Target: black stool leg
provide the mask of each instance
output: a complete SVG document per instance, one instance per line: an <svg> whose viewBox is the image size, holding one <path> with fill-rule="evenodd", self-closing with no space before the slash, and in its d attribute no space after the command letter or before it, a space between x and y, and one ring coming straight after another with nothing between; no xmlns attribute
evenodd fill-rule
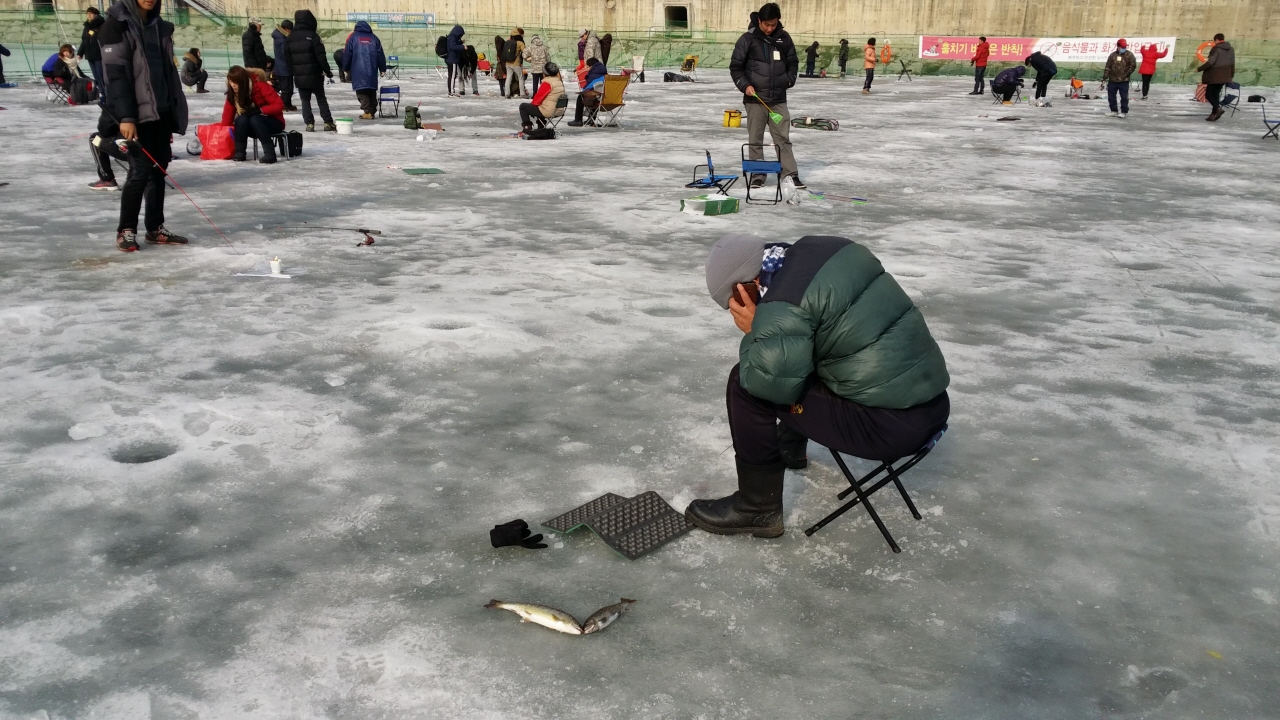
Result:
<svg viewBox="0 0 1280 720"><path fill-rule="evenodd" d="M920 520L923 518L922 517L911 499L900 482L896 474L893 476L893 482L897 488L907 506L915 519Z"/></svg>

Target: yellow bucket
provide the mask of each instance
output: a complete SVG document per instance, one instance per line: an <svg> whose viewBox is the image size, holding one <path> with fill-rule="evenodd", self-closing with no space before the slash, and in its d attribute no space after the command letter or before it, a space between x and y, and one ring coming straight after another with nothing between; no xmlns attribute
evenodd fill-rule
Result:
<svg viewBox="0 0 1280 720"><path fill-rule="evenodd" d="M742 112L738 110L725 110L724 112L723 127L732 128L741 127Z"/></svg>

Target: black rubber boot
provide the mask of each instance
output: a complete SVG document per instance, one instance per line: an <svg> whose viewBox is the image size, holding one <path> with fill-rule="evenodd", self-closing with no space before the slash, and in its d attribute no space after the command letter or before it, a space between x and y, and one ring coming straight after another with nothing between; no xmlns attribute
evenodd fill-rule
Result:
<svg viewBox="0 0 1280 720"><path fill-rule="evenodd" d="M782 496L785 467L783 463L761 466L747 464L737 460L739 490L731 495L715 500L694 500L685 511L685 516L696 526L710 533L726 535L747 534L764 538L776 538L784 535Z"/></svg>
<svg viewBox="0 0 1280 720"><path fill-rule="evenodd" d="M784 423L779 423L778 428L779 451L785 466L789 469L798 470L807 468L808 463L807 452L808 438L790 428Z"/></svg>

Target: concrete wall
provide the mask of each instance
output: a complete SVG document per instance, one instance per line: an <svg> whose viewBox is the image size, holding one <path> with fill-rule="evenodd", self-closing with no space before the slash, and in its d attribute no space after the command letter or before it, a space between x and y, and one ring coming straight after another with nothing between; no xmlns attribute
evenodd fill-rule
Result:
<svg viewBox="0 0 1280 720"><path fill-rule="evenodd" d="M1009 35L1015 36L1168 35L1179 37L1174 63L1160 64L1156 82L1196 83L1194 49L1215 32L1225 32L1237 49L1237 80L1248 85L1280 85L1280 0L966 0L864 0L855 3L826 0L783 0L784 23L801 47L816 39L821 44L820 67L833 67L836 40L848 36L856 49L867 35L892 41L896 56L907 59L913 71L928 74L965 74L969 69L966 62L920 62L916 38L920 33ZM213 26L192 12L190 24L179 27L176 40L179 47L223 48L233 59L246 16L253 13L271 23L305 6L321 17L321 33L332 51L346 35L345 13L349 10L435 12L440 26L435 29L378 29L385 48L409 62L434 63L434 39L458 20L468 29L468 40L483 52L492 52L492 38L518 24L547 40L556 61L568 67L576 62L576 28L590 27L616 36L610 67L627 65L632 55L645 55L647 67L671 67L687 54L698 54L704 67L726 67L732 47L757 0L407 0L223 0L225 8L238 16L227 29ZM77 39L85 0L57 0L66 11L60 26L51 18L33 19L29 13L0 13L0 43L55 44L72 32ZM668 33L662 24L665 5L687 6L690 26L687 33ZM1086 80L1100 75L1101 66L1066 67ZM0 8L30 8L30 0L0 0Z"/></svg>

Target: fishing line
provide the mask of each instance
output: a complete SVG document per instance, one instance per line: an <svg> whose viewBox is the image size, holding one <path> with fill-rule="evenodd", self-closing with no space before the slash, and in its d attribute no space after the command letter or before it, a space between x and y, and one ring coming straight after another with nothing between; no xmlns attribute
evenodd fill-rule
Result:
<svg viewBox="0 0 1280 720"><path fill-rule="evenodd" d="M237 254L243 254L238 250L218 227L172 176L152 157L148 151L135 141L135 146L143 152L153 163L174 185L191 203L214 229L229 247Z"/></svg>

